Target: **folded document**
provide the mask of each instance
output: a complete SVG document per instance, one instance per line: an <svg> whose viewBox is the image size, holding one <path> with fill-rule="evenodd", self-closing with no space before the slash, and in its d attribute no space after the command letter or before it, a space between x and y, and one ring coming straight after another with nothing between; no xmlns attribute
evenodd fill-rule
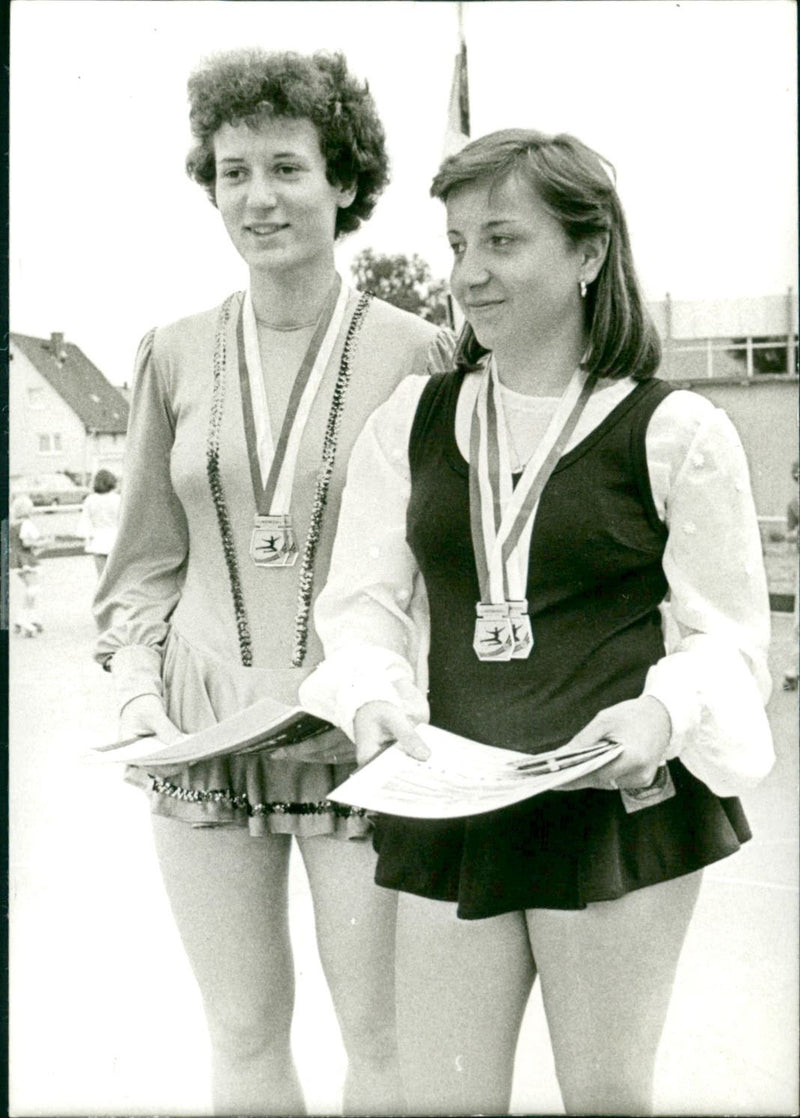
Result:
<svg viewBox="0 0 800 1118"><path fill-rule="evenodd" d="M429 725L418 725L415 730L432 751L427 761L417 761L403 752L398 745L391 745L329 794L328 799L379 812L418 818L455 818L496 810L566 784L603 766L623 752L620 745L600 741L577 751L565 746L547 753L527 754L481 744Z"/></svg>
<svg viewBox="0 0 800 1118"><path fill-rule="evenodd" d="M166 745L153 735L96 747L89 752L91 761L121 763L145 767L184 765L227 755L266 751L274 758L326 763L355 761L355 748L332 724L298 707L290 707L267 697L204 730L185 736L171 745Z"/></svg>

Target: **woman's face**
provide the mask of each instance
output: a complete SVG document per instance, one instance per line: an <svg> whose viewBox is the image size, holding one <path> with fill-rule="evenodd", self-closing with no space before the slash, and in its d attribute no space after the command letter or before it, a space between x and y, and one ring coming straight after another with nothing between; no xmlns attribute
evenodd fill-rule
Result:
<svg viewBox="0 0 800 1118"><path fill-rule="evenodd" d="M449 191L446 204L448 236L454 256L451 283L453 293L482 347L493 350L539 344L564 335L565 330L583 331L583 310L579 290L579 279L591 280L597 272L585 267L584 251L569 240L558 221L547 210L534 189L517 175L493 184L487 180L464 184Z"/></svg>
<svg viewBox="0 0 800 1118"><path fill-rule="evenodd" d="M271 271L302 267L332 254L337 210L352 203L356 189L345 189L329 184L316 128L310 121L280 118L262 123L256 130L243 123L236 125L224 124L213 137L216 168L215 192L217 206L233 244L251 269Z"/></svg>

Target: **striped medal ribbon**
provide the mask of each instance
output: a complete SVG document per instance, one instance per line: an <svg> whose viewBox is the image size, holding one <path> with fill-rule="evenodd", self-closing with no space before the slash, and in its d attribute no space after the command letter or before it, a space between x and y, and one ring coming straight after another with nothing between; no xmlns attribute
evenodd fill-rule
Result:
<svg viewBox="0 0 800 1118"><path fill-rule="evenodd" d="M307 421L345 315L349 291L337 275L324 304L292 388L277 443L273 444L269 423L265 424L260 447L253 405L252 391L261 391L263 403L261 414L266 416L266 404L255 314L250 293L245 294L237 324L237 345L246 439L256 510L250 545L250 556L257 567L274 568L294 566L298 555L298 546L291 510L292 491L300 445Z"/></svg>
<svg viewBox="0 0 800 1118"><path fill-rule="evenodd" d="M540 497L570 438L598 379L578 367L569 381L543 439L527 463L515 487L513 480L506 424L496 365L491 357L479 388L471 420L469 479L471 533L480 590L473 645L477 658L489 662L528 658L535 643L528 608L527 587L530 541Z"/></svg>

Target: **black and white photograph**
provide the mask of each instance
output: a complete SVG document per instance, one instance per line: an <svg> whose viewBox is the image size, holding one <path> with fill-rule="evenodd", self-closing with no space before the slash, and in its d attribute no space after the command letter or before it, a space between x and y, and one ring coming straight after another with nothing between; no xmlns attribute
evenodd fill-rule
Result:
<svg viewBox="0 0 800 1118"><path fill-rule="evenodd" d="M16 1118L563 1115L798 1115L798 969L798 420L797 7L783 0L11 0L9 63L8 495L3 532L2 620L9 642L9 1114Z"/></svg>

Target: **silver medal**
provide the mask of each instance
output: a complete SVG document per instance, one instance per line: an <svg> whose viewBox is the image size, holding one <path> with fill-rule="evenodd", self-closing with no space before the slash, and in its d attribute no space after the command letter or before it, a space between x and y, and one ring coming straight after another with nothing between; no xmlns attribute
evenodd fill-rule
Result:
<svg viewBox="0 0 800 1118"><path fill-rule="evenodd" d="M480 603L477 606L477 616L473 646L479 660L487 662L500 662L509 661L512 657L514 646L514 638L507 605L503 603L499 605Z"/></svg>
<svg viewBox="0 0 800 1118"><path fill-rule="evenodd" d="M508 603L509 611L509 618L512 630L513 646L511 659L526 659L530 656L534 643L531 621L527 611L528 607L527 601L513 601Z"/></svg>
<svg viewBox="0 0 800 1118"><path fill-rule="evenodd" d="M269 516L256 516L250 544L250 555L256 566L273 568L293 566L297 560L298 552L290 514Z"/></svg>

